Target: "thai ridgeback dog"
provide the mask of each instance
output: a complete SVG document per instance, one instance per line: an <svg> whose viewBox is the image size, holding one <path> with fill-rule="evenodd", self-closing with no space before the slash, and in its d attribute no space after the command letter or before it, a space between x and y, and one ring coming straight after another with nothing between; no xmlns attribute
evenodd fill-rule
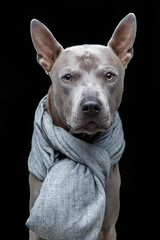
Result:
<svg viewBox="0 0 160 240"><path fill-rule="evenodd" d="M97 137L99 133L106 130L111 126L114 115L120 104L122 98L124 81L125 70L133 55L133 45L136 34L136 19L134 14L130 13L120 22L109 41L107 46L97 45L85 45L75 46L64 49L57 41L45 25L34 18L31 22L31 35L34 46L37 52L37 59L39 63L51 78L52 84L49 89L48 96L46 103L47 109L53 120L55 125L59 126L74 135L88 142ZM105 189L107 197L107 204L102 228L97 240L116 240L116 234L115 226L119 212L119 204L120 176L118 162L111 169L108 181ZM30 210L38 196L43 183L30 173L29 179L30 187ZM38 240L42 239L37 234L30 231L30 240Z"/></svg>

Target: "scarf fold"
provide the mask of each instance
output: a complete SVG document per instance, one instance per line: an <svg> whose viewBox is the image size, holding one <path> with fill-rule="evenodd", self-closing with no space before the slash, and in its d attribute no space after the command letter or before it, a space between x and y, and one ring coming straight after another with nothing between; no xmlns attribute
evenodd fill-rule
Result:
<svg viewBox="0 0 160 240"><path fill-rule="evenodd" d="M99 138L91 143L87 143L73 136L63 129L54 125L50 116L45 106L46 95L41 101L36 111L34 125L34 130L32 140L32 147L28 161L29 171L39 179L44 181L39 195L30 213L30 216L26 223L29 228L45 239L50 240L96 240L100 231L103 221L105 211L106 199L104 188L110 171L110 167L119 161L124 150L125 144L121 121L118 112L116 112L113 123L107 131L100 134ZM63 160L59 159L61 154L67 156Z"/></svg>

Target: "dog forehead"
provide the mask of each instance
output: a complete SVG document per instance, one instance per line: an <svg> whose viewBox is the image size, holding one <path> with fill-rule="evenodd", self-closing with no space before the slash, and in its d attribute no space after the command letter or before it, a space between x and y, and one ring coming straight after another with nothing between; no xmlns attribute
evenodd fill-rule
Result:
<svg viewBox="0 0 160 240"><path fill-rule="evenodd" d="M72 69L73 68L77 67L81 69L85 70L89 72L93 69L96 69L101 67L104 68L108 66L112 65L115 67L121 67L122 63L121 62L110 47L101 45L84 44L86 45L81 45L69 47L63 50L54 65L56 66L53 66L59 70L63 69L67 67L68 67Z"/></svg>
<svg viewBox="0 0 160 240"><path fill-rule="evenodd" d="M64 53L70 55L70 54L79 60L80 59L89 59L98 58L103 54L106 49L106 47L101 45L90 45L84 44L86 45L73 46L65 49Z"/></svg>
<svg viewBox="0 0 160 240"><path fill-rule="evenodd" d="M67 48L63 51L63 59L66 63L69 62L73 62L73 64L78 64L80 67L89 69L91 67L95 67L101 62L103 57L104 57L105 53L107 47L100 45L82 45L78 46L75 46Z"/></svg>

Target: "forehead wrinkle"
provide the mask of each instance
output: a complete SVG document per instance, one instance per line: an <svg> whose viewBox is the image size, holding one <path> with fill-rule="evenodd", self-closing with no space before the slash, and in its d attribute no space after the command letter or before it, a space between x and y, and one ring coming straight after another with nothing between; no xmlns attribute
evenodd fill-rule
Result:
<svg viewBox="0 0 160 240"><path fill-rule="evenodd" d="M94 68L98 66L97 65L98 57L93 53L90 51L86 50L84 51L76 56L75 55L78 64L79 66L87 71L89 71Z"/></svg>

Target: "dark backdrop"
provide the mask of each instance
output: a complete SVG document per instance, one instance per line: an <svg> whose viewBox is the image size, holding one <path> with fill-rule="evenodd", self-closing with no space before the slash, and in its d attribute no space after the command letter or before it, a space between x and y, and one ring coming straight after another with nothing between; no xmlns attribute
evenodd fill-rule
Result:
<svg viewBox="0 0 160 240"><path fill-rule="evenodd" d="M158 8L153 1L148 4L145 2L125 1L125 5L120 1L80 1L71 2L61 1L40 1L36 4L23 2L23 3L4 5L1 9L1 54L0 107L1 111L0 115L1 153L1 172L2 210L4 217L6 239L14 238L28 240L28 230L25 226L25 222L28 216L28 206L29 198L28 177L27 160L30 149L34 114L37 105L40 100L47 92L50 83L50 79L36 62L36 54L31 41L30 34L30 19L36 18L43 22L53 33L57 40L62 44L64 48L74 45L89 43L106 45L116 26L123 17L130 12L135 12L138 24L136 41L134 45L135 54L128 67L125 79L125 89L122 103L119 110L123 123L126 142L126 150L120 162L120 166L122 182L121 193L121 206L119 218L117 225L118 240L139 239L147 239L143 236L147 236L154 233L154 229L151 225L153 221L152 213L156 214L157 210L153 210L153 206L156 206L156 194L155 187L158 165L158 158L155 151L157 145L158 133L159 129L157 120L159 111L158 96L160 86L158 78L159 74L158 61L158 37L159 15Z"/></svg>

